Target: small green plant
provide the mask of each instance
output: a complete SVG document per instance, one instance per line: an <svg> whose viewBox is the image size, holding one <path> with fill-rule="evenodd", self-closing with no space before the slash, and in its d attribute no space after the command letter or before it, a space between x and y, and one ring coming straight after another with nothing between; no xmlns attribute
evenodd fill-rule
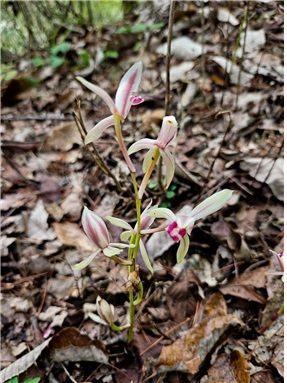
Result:
<svg viewBox="0 0 287 383"><path fill-rule="evenodd" d="M36 67L42 67L46 65L50 65L54 69L58 68L63 65L66 61L66 55L71 49L71 44L68 42L64 41L50 48L49 55L46 59L40 56L36 56L32 58L32 64Z"/></svg>
<svg viewBox="0 0 287 383"><path fill-rule="evenodd" d="M156 23L139 23L137 24L120 27L116 32L116 33L121 34L134 34L143 33L149 31L153 31L162 29L164 27L164 23L162 22L158 22Z"/></svg>
<svg viewBox="0 0 287 383"><path fill-rule="evenodd" d="M23 383L38 383L42 380L41 379L40 377L36 377L34 378L26 378ZM17 377L14 377L12 378L5 382L7 383L19 383L19 378Z"/></svg>

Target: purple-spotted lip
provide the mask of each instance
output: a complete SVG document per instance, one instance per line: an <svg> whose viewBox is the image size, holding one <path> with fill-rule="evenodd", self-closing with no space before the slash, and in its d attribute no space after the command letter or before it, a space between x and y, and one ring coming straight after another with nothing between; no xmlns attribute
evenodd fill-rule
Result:
<svg viewBox="0 0 287 383"><path fill-rule="evenodd" d="M185 236L187 232L185 228L179 228L177 223L178 222L174 221L167 226L166 231L171 238L176 242L178 242Z"/></svg>

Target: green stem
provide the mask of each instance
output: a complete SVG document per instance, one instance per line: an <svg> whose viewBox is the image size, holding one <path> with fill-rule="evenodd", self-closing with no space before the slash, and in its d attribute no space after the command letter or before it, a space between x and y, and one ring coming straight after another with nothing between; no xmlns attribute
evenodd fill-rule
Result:
<svg viewBox="0 0 287 383"><path fill-rule="evenodd" d="M153 171L155 167L160 156L160 151L158 147L156 147L154 151L152 161L146 173L145 174L141 184L140 187L138 194L139 199L141 200L147 185Z"/></svg>
<svg viewBox="0 0 287 383"><path fill-rule="evenodd" d="M115 131L119 146L120 149L124 158L129 169L132 174L137 172L136 171L135 168L128 154L127 149L124 142L122 134L121 123L121 116L115 113L114 115Z"/></svg>
<svg viewBox="0 0 287 383"><path fill-rule="evenodd" d="M141 201L138 195L138 187L136 179L136 175L135 172L132 172L131 175L135 195L135 199L137 219L137 232L132 235L130 243L135 245L135 247L129 249L128 256L129 261L132 261L132 265L129 268L129 273L135 271L135 260L138 253L140 237L141 235L140 233L141 229L140 225L141 211ZM128 332L128 342L132 341L134 334L135 309L134 300L134 293L132 287L129 292L129 303L130 309L129 313L130 319L130 326Z"/></svg>
<svg viewBox="0 0 287 383"><path fill-rule="evenodd" d="M141 303L143 296L143 285L141 281L138 285L138 287L139 289L137 298L134 300L133 305L135 306Z"/></svg>
<svg viewBox="0 0 287 383"><path fill-rule="evenodd" d="M129 327L129 325L119 326L115 325L117 324L112 323L110 326L112 330L116 332L120 332L124 330Z"/></svg>

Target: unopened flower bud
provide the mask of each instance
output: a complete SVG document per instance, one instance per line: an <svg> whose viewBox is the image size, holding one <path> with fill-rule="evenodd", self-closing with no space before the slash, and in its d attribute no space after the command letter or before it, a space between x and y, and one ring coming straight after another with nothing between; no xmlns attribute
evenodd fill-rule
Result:
<svg viewBox="0 0 287 383"><path fill-rule="evenodd" d="M112 325L116 320L115 310L113 305L108 303L107 301L98 296L96 301L97 311L99 315L107 324Z"/></svg>
<svg viewBox="0 0 287 383"><path fill-rule="evenodd" d="M82 218L82 225L85 232L89 239L100 249L104 249L109 246L110 240L108 230L102 218L92 211L85 207L83 211Z"/></svg>

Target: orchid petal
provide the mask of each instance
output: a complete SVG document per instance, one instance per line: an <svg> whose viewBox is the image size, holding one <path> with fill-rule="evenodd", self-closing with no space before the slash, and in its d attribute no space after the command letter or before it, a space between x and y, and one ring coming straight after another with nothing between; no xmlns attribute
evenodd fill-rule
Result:
<svg viewBox="0 0 287 383"><path fill-rule="evenodd" d="M144 98L140 96L132 96L130 99L131 105L134 106L138 105L144 102Z"/></svg>
<svg viewBox="0 0 287 383"><path fill-rule="evenodd" d="M125 231L121 233L120 237L121 241L124 241L125 242L129 240L133 232L134 231L129 230L127 231Z"/></svg>
<svg viewBox="0 0 287 383"><path fill-rule="evenodd" d="M165 165L166 169L166 174L165 187L168 188L174 176L175 168L175 164L173 155L166 149L165 150L161 150L162 160L163 158L163 164Z"/></svg>
<svg viewBox="0 0 287 383"><path fill-rule="evenodd" d="M188 251L189 247L190 240L187 234L180 240L180 244L178 248L176 256L177 258L177 263L181 263L185 257Z"/></svg>
<svg viewBox="0 0 287 383"><path fill-rule="evenodd" d="M87 267L93 260L96 256L101 250L102 249L98 249L97 251L89 256L79 263L76 264L71 267L75 270L81 270Z"/></svg>
<svg viewBox="0 0 287 383"><path fill-rule="evenodd" d="M110 246L112 247L116 247L120 249L129 248L134 248L135 246L135 244L131 244L117 243L110 243L109 248Z"/></svg>
<svg viewBox="0 0 287 383"><path fill-rule="evenodd" d="M122 249L119 249L115 247L109 246L107 248L103 249L103 252L105 256L110 257L117 255L119 255L122 251Z"/></svg>
<svg viewBox="0 0 287 383"><path fill-rule="evenodd" d="M165 208L157 208L150 210L147 214L151 217L161 219L161 218L166 219L171 222L176 221L176 217L174 213L169 209Z"/></svg>
<svg viewBox="0 0 287 383"><path fill-rule="evenodd" d="M144 244L142 240L140 239L139 245L140 247L140 252L145 265L146 265L147 269L152 273L153 273L153 267L151 263L147 252Z"/></svg>
<svg viewBox="0 0 287 383"><path fill-rule="evenodd" d="M106 104L109 108L112 114L114 114L116 111L116 106L113 100L107 92L100 87L88 81L81 77L76 77L76 78L79 82L90 90L101 98Z"/></svg>
<svg viewBox="0 0 287 383"><path fill-rule="evenodd" d="M132 66L124 75L121 80L116 94L115 101L116 108L123 118L126 118L127 114L128 114L132 104L132 97L138 90L142 76L142 72L143 66L141 60Z"/></svg>
<svg viewBox="0 0 287 383"><path fill-rule="evenodd" d="M105 129L114 124L114 117L112 116L110 116L103 119L92 128L88 133L85 138L85 145L86 145L94 141L95 141L101 136Z"/></svg>
<svg viewBox="0 0 287 383"><path fill-rule="evenodd" d="M131 225L130 225L125 221L121 219L114 217L110 216L108 216L104 218L109 221L109 222L115 226L119 227L124 229L131 230L133 229Z"/></svg>
<svg viewBox="0 0 287 383"><path fill-rule="evenodd" d="M164 149L166 147L175 139L177 132L178 124L174 116L165 116L163 119L162 126L157 139L160 147Z"/></svg>
<svg viewBox="0 0 287 383"><path fill-rule="evenodd" d="M190 218L191 218L195 221L202 218L214 213L222 208L232 196L233 191L228 189L225 189L221 191L214 194L206 199L198 205L191 211Z"/></svg>
<svg viewBox="0 0 287 383"><path fill-rule="evenodd" d="M136 142L130 146L128 150L128 154L130 155L138 151L145 149L150 149L156 146L156 140L145 138L147 139L142 139Z"/></svg>
<svg viewBox="0 0 287 383"><path fill-rule="evenodd" d="M89 312L88 315L94 322L105 325L108 325L108 323L102 319L98 315L91 312Z"/></svg>
<svg viewBox="0 0 287 383"><path fill-rule="evenodd" d="M152 149L149 149L144 158L143 165L142 164L143 173L146 173L151 164L154 152L154 147L150 148Z"/></svg>
<svg viewBox="0 0 287 383"><path fill-rule="evenodd" d="M86 207L85 206L82 215L82 225L85 232L88 237L95 245L101 249L105 248L109 245L110 239L107 227L103 219L95 213Z"/></svg>

